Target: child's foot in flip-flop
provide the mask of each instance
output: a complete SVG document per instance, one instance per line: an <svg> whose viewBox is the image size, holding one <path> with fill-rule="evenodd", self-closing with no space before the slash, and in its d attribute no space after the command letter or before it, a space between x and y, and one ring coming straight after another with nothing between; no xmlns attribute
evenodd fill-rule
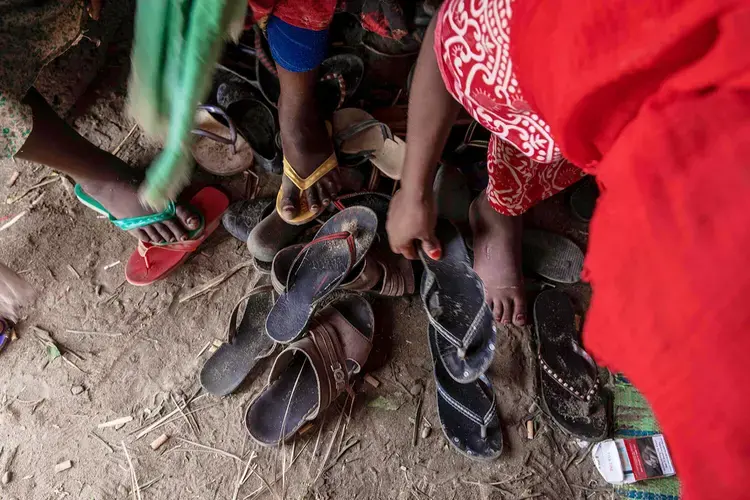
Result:
<svg viewBox="0 0 750 500"><path fill-rule="evenodd" d="M486 300L492 309L495 320L501 323L522 326L526 324L526 298L524 292L520 258L521 252L521 217L505 216L494 210L487 199L486 195L483 191L472 204L470 210L470 223L473 231L474 251L474 269L484 282Z"/></svg>
<svg viewBox="0 0 750 500"><path fill-rule="evenodd" d="M285 158L301 178L307 178L330 157L333 151L333 145L326 126L317 109L316 86L318 79L318 71L298 73L289 72L279 67L279 77L282 95L279 104L279 120ZM323 206L327 206L342 188L338 171L334 169L326 174L311 188L306 190L304 204L313 212L319 211ZM297 216L300 210L300 190L285 174L282 180L282 198L279 206L283 217L288 220Z"/></svg>
<svg viewBox="0 0 750 500"><path fill-rule="evenodd" d="M140 203L138 195L138 181L114 180L109 181L81 182L84 191L100 203L117 219L124 219L148 215L153 212ZM141 241L155 243L169 243L188 240L190 231L198 229L200 225L200 217L193 213L191 209L182 205L176 205L176 217L171 219L128 231Z"/></svg>

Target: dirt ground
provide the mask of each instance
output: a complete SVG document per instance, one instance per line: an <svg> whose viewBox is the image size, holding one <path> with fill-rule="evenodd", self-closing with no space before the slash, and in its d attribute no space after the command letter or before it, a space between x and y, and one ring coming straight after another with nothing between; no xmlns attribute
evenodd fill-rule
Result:
<svg viewBox="0 0 750 500"><path fill-rule="evenodd" d="M138 430L175 410L175 402L199 392L198 374L208 354L198 354L214 338L222 338L230 312L236 300L260 281L252 267L243 269L212 292L181 303L190 290L249 258L244 246L220 229L197 254L167 279L144 289L125 284L122 270L136 243L76 201L69 186L47 168L5 160L0 171L1 223L26 210L18 222L0 233L0 260L21 273L39 292L38 300L18 327L18 338L0 356L0 472L11 472L11 481L0 485L0 499L131 499L130 459L144 499L420 499L607 499L613 494L594 470L586 449L557 430L536 407L536 371L529 328L502 329L492 375L505 432L505 451L499 460L483 464L461 457L447 445L439 427L426 333L427 324L419 297L375 301L379 323L375 356L384 362L369 373L381 383L378 388L365 384L358 389L349 423L341 399L314 428L283 449L262 449L249 440L241 422L246 405L263 387L268 363L234 395L222 399L200 393L188 407L196 426L181 417L139 438ZM132 123L123 110L128 47L116 38L102 51L86 40L45 75L38 86L86 138L105 149L114 150L129 133ZM548 202L532 215L536 223L565 233L584 244L585 229L571 225L561 197ZM136 130L124 142L118 155L136 168L146 166L159 149ZM67 354L50 362L35 326L48 332ZM415 408L422 397L422 421L433 425L430 434L413 442ZM580 285L571 289L581 310L586 305L587 287ZM98 428L100 424L130 415L134 419L121 427ZM170 437L156 452L148 445L163 433ZM525 421L534 418L536 435L528 441ZM70 460L72 468L56 474L54 465ZM26 189L50 179L57 179L17 199ZM246 483L236 486L253 454ZM21 175L12 187L5 184L15 170ZM263 189L270 194L278 180L270 179ZM235 192L244 183L241 177L231 182Z"/></svg>

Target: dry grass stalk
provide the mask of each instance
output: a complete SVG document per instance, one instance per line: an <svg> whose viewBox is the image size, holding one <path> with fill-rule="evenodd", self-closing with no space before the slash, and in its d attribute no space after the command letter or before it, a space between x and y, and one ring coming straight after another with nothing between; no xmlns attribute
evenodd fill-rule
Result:
<svg viewBox="0 0 750 500"><path fill-rule="evenodd" d="M121 445L125 453L130 470L132 487L131 489L132 495L134 500L142 500L140 488L138 484L137 476L130 456L126 447L124 441L121 441Z"/></svg>
<svg viewBox="0 0 750 500"><path fill-rule="evenodd" d="M186 422L194 437L197 439L197 431L192 422L188 417L185 412L183 407L175 400L174 396L170 392L170 398L173 403ZM184 406L187 407L187 405Z"/></svg>
<svg viewBox="0 0 750 500"><path fill-rule="evenodd" d="M102 336L106 337L113 338L119 337L123 335L122 333L114 333L104 332L88 331L80 330L66 329L67 334L68 333L82 335Z"/></svg>
<svg viewBox="0 0 750 500"><path fill-rule="evenodd" d="M116 156L127 141L133 134L137 128L137 124L134 124L126 135L114 149L113 149L111 154Z"/></svg>
<svg viewBox="0 0 750 500"><path fill-rule="evenodd" d="M192 289L183 297L179 299L179 304L180 304L204 294L223 283L236 273L242 269L253 265L253 261L247 261L239 264L219 275L207 282Z"/></svg>
<svg viewBox="0 0 750 500"><path fill-rule="evenodd" d="M0 232L1 232L7 229L16 223L24 216L29 212L27 210L23 210L23 211L19 213L12 218L7 222L1 226L0 227Z"/></svg>
<svg viewBox="0 0 750 500"><path fill-rule="evenodd" d="M140 439L149 433L165 424L170 422L175 419L170 419L180 412L176 409L148 426L144 430L139 430L135 440L139 440ZM217 403L209 405L187 412L190 414L215 406L220 403ZM206 396L208 394L203 394L189 399L188 403L197 401ZM180 418L180 414L176 418Z"/></svg>
<svg viewBox="0 0 750 500"><path fill-rule="evenodd" d="M224 456L238 461L243 463L243 459L236 455L232 453L213 447L201 444L197 442L182 438L177 438L182 442L189 444L198 448L204 450ZM187 452L196 450L185 449L181 450Z"/></svg>
<svg viewBox="0 0 750 500"><path fill-rule="evenodd" d="M131 416L124 416L126 417L121 417L110 421L98 424L97 428L101 429L104 428L113 427L131 422L134 418Z"/></svg>
<svg viewBox="0 0 750 500"><path fill-rule="evenodd" d="M114 449L105 441L99 436L92 431L90 434L99 441L102 445L106 447L106 448L110 453L114 452Z"/></svg>

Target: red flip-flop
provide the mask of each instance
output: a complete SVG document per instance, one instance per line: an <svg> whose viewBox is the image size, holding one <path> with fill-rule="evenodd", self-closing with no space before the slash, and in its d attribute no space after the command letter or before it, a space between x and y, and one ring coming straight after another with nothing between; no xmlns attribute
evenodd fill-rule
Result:
<svg viewBox="0 0 750 500"><path fill-rule="evenodd" d="M229 199L226 194L214 187L204 187L190 201L190 205L203 216L204 226L200 235L191 240L163 245L157 245L145 242L139 242L137 250L129 258L125 271L126 280L132 285L145 286L165 277L183 263L219 225L222 215L229 205Z"/></svg>

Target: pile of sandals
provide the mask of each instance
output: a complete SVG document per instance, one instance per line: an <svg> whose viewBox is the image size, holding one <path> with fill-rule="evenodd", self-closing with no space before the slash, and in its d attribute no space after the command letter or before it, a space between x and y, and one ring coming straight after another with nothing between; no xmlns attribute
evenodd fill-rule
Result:
<svg viewBox="0 0 750 500"><path fill-rule="evenodd" d="M247 407L244 422L250 437L267 447L288 441L307 423L317 418L343 393L351 393L377 339L375 315L366 297L371 294L394 297L416 293L416 275L411 262L390 252L384 227L391 195L397 187L403 164L405 115L395 107L370 112L347 106L362 82L366 64L354 53L338 53L326 61L321 72L320 101L328 118L335 151L330 164L351 180L349 193L338 196L331 205L313 213L306 205L293 220L284 219L278 209L278 197L237 201L223 214L223 226L236 238L245 242L258 270L268 275L270 284L260 286L238 301L229 318L225 340L205 363L200 376L202 386L211 394L223 396L236 391L246 379L253 377L259 361L275 355L265 388ZM498 329L484 298L484 285L474 270L467 222L470 200L486 186L486 140L473 122L451 146L436 180L440 215L436 230L444 255L438 262L420 253L423 269L419 290L429 322L427 339L432 359L439 419L447 441L458 451L471 459L488 460L498 458L503 450L502 422L489 374L497 346ZM226 177L252 168L257 174L285 172L302 192L310 187L284 160L275 107L279 96L278 78L262 34L256 30L230 49L216 73L210 102L198 109L193 154L202 169ZM533 307L540 381L539 394L548 415L567 433L591 441L605 438L608 428L608 408L596 365L579 345L575 307L565 292L547 288L537 295ZM523 239L524 267L545 283L576 283L580 278L584 256L577 245L559 234L529 229ZM581 221L590 220L592 189L590 183L575 188L569 198L571 211Z"/></svg>

